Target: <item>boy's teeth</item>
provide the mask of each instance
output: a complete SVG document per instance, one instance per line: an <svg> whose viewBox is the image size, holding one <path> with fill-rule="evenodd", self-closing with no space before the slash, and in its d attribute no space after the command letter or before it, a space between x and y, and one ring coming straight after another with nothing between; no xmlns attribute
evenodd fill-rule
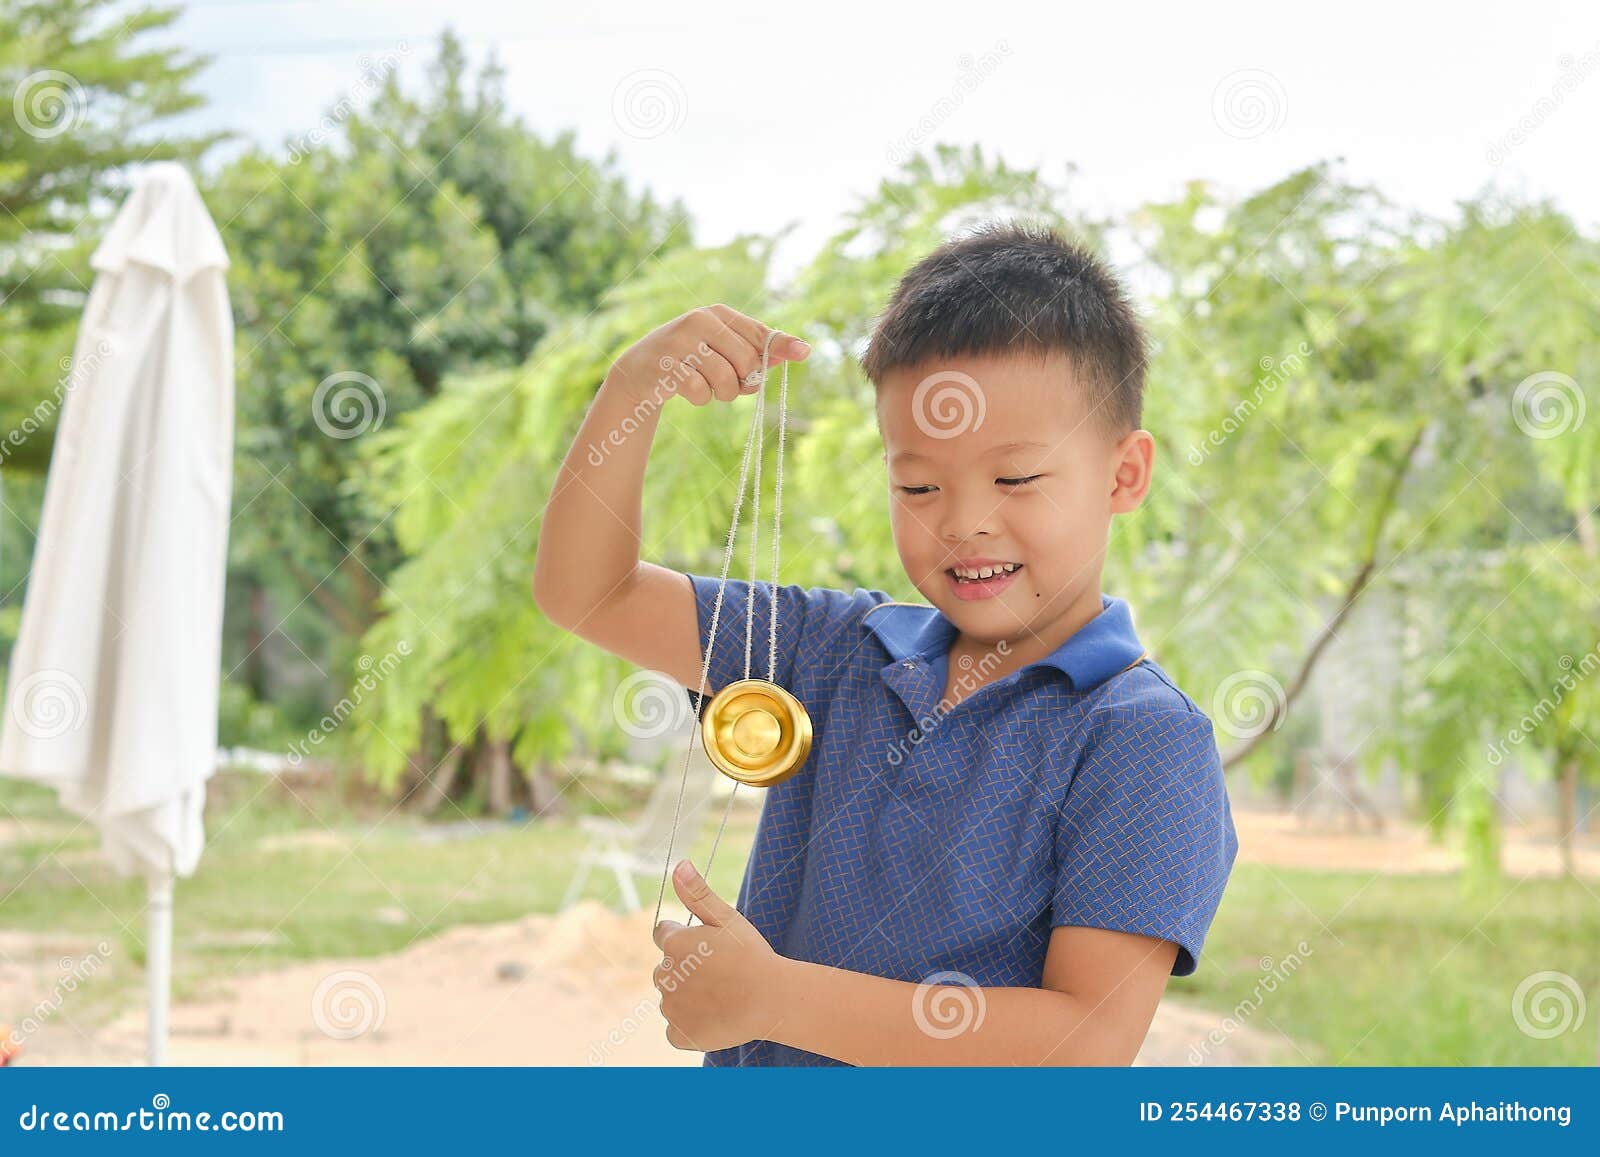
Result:
<svg viewBox="0 0 1600 1157"><path fill-rule="evenodd" d="M957 567L951 569L958 577L970 580L985 580L1001 573L1009 573L1017 569L1020 564L1008 563L995 566L986 566L975 570Z"/></svg>

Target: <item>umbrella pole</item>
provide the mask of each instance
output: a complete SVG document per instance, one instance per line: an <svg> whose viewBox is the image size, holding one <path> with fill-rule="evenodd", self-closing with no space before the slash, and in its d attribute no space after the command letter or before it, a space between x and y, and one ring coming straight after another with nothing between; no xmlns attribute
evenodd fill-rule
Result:
<svg viewBox="0 0 1600 1157"><path fill-rule="evenodd" d="M168 1010L170 1001L173 889L172 876L167 875L148 879L147 974L148 988L148 1063L152 1068L165 1066L168 1035Z"/></svg>

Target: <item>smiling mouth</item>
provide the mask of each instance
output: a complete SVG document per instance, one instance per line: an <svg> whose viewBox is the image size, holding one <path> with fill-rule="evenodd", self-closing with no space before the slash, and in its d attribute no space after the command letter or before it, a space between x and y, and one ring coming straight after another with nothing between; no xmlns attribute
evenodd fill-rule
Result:
<svg viewBox="0 0 1600 1157"><path fill-rule="evenodd" d="M1023 564L1015 563L993 567L979 568L975 570L968 569L964 574L955 567L945 568L944 573L960 585L979 585L1015 575L1023 569ZM984 574L984 570L990 573Z"/></svg>

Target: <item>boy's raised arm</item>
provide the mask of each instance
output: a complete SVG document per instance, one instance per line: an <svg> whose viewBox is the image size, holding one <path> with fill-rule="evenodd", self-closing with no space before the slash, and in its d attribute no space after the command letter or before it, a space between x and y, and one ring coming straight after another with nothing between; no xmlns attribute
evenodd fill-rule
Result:
<svg viewBox="0 0 1600 1157"><path fill-rule="evenodd" d="M714 401L729 402L760 387L748 377L759 372L763 347L771 330L766 325L719 303L693 310L646 334L618 359L599 388L560 470L543 517L533 579L533 595L541 611L561 627L640 666L664 672L687 687L699 689L702 656L692 587L682 573L639 559L643 480L662 405L676 393L698 406ZM768 365L804 358L810 349L798 339L781 335L772 342Z"/></svg>

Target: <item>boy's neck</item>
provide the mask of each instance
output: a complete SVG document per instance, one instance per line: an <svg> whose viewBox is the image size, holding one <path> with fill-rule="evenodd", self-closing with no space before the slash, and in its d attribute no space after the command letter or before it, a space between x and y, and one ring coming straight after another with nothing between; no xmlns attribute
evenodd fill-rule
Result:
<svg viewBox="0 0 1600 1157"><path fill-rule="evenodd" d="M971 640L959 628L950 645L947 666L947 697L954 703L972 692L1052 653L1103 611L1102 593L1098 583L1093 583L1075 596L1071 604L1044 627L1022 631L1017 635L1004 640L1004 653L1000 651L1000 641ZM964 690L955 685L964 673L969 685ZM960 660L963 656L971 658L970 666L962 670Z"/></svg>

